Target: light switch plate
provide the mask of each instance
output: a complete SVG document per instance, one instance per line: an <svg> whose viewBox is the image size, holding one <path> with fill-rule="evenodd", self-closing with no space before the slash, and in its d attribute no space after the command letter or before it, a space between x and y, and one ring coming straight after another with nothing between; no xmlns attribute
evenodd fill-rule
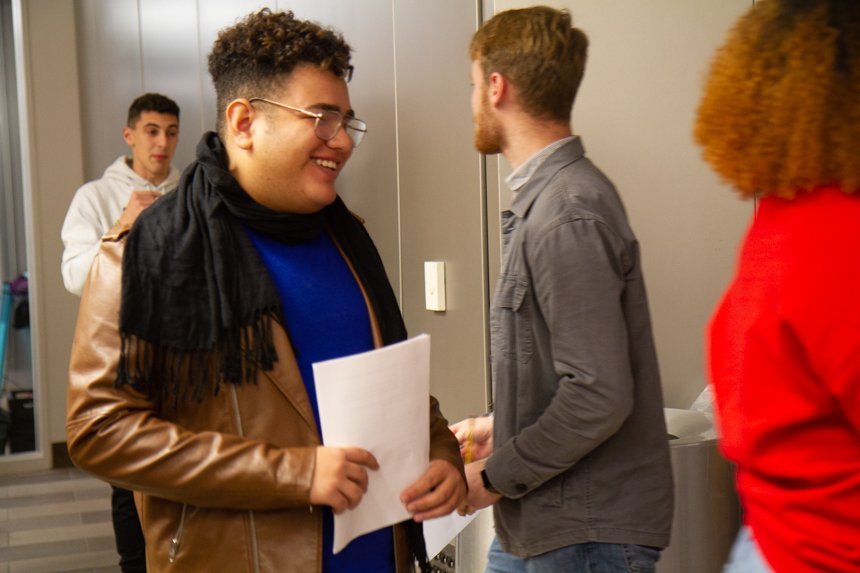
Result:
<svg viewBox="0 0 860 573"><path fill-rule="evenodd" d="M445 272L445 263L437 261L425 261L424 265L425 269L425 306L427 310L436 311L446 311Z"/></svg>

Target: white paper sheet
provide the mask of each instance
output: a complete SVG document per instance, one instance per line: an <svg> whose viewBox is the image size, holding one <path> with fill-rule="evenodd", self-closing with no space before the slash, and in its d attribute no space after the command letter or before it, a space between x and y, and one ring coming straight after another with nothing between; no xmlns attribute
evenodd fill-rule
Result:
<svg viewBox="0 0 860 573"><path fill-rule="evenodd" d="M429 466L429 398L430 336L423 334L403 342L365 353L313 364L315 383L324 445L329 446L356 446L369 450L381 465L378 471L369 471L368 490L357 507L334 516L334 553L338 553L353 539L361 535L412 518L399 498L402 491L417 480Z"/></svg>
<svg viewBox="0 0 860 573"><path fill-rule="evenodd" d="M467 526L484 511L492 511L491 508L485 508L469 515L465 516L461 516L455 511L448 515L426 521L423 524L423 530L428 557L431 559L436 556Z"/></svg>

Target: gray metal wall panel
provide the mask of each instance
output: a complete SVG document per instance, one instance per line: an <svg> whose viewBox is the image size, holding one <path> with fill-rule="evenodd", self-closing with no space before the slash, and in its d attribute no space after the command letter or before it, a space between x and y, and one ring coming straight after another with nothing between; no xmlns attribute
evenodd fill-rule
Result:
<svg viewBox="0 0 860 573"><path fill-rule="evenodd" d="M85 161L84 172L87 179L99 178L109 164L128 149L122 138L121 131L126 120L128 107L134 97L142 93L143 81L137 0L78 0L76 7L78 31L77 35L81 90L81 118Z"/></svg>
<svg viewBox="0 0 860 573"><path fill-rule="evenodd" d="M174 163L181 169L193 160L196 145L203 130L201 112L201 83L199 63L201 57L198 38L197 0L146 0L139 2L140 34L142 77L141 92L157 92L166 95L178 103L180 110L180 136Z"/></svg>
<svg viewBox="0 0 860 573"><path fill-rule="evenodd" d="M432 334L432 387L445 413L453 421L485 410L487 397L486 322L487 299L484 196L481 178L481 158L472 145L468 44L477 26L478 9L476 1L448 0L433 2L395 3L395 34L400 184L403 297L404 314L411 333L426 332ZM424 310L424 260L445 261L448 311L440 313Z"/></svg>

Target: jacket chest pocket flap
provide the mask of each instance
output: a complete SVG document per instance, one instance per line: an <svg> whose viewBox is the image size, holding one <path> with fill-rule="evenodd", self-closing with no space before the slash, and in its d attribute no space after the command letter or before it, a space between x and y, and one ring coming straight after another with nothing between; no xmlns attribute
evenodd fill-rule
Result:
<svg viewBox="0 0 860 573"><path fill-rule="evenodd" d="M531 357L532 353L533 326L532 305L529 294L531 289L528 282L514 275L507 275L500 277L494 298L493 309L491 316L491 330L493 349L501 352L503 356L523 362L527 362Z"/></svg>

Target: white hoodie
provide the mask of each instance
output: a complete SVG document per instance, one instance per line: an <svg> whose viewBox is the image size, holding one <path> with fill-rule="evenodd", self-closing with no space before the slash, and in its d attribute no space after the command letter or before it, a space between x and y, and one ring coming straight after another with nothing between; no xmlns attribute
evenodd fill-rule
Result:
<svg viewBox="0 0 860 573"><path fill-rule="evenodd" d="M174 189L178 183L180 172L172 165L166 179L158 186L153 185L135 172L128 166L125 156L121 156L106 169L102 178L86 183L77 190L68 210L61 232L64 248L61 267L65 288L70 292L78 295L82 293L90 267L98 251L101 237L115 225L128 202L132 192L140 190L158 191L163 194Z"/></svg>

